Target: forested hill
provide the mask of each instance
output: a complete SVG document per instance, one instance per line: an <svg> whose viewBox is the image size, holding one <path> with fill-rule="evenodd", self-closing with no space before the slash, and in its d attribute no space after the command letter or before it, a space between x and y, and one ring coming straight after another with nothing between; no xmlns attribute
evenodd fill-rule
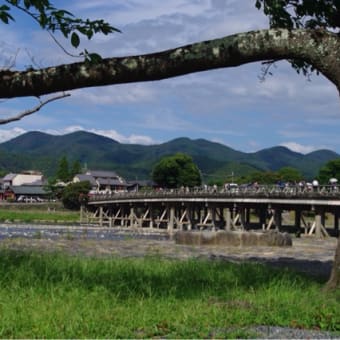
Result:
<svg viewBox="0 0 340 340"><path fill-rule="evenodd" d="M203 139L193 140L186 138L180 138L158 145L148 145L122 144L109 138L83 131L60 136L56 136L38 132L29 132L4 143L0 144L0 170L16 172L29 169L41 170L48 176L53 175L60 159L64 156L68 157L69 162L79 160L83 166L92 169L112 170L129 179L148 179L154 165L163 156L171 155L177 152L181 152L191 155L203 174L207 177L211 176L224 177L232 173L238 176L254 171L277 170L282 167L289 166L297 168L308 178L314 177L318 172L320 167L328 161L340 157L340 155L330 150L320 150L304 155L280 146L262 150L254 153L246 153L234 150L224 145L208 141Z"/></svg>

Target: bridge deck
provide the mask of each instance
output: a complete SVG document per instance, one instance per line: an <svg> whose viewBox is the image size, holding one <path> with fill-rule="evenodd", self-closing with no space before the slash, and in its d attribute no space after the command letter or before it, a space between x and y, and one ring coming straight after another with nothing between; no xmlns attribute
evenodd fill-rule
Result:
<svg viewBox="0 0 340 340"><path fill-rule="evenodd" d="M328 234L326 230L326 221L331 213L334 229L338 233L340 206L340 191L338 186L322 186L315 188L293 186L281 188L277 186L258 186L254 187L241 187L218 190L214 187L212 190L192 189L146 191L123 193L103 193L90 196L87 209L92 212L94 217L100 225L107 224L111 226L117 225L121 226L176 229L208 228L213 229L245 229L255 226L250 215L255 215L259 218L255 225L264 229L269 229L273 227L280 230L283 225L283 215L285 211L294 212L294 227L300 229L302 224L309 234L315 232L320 236ZM306 212L308 216L312 216L313 220L307 221Z"/></svg>

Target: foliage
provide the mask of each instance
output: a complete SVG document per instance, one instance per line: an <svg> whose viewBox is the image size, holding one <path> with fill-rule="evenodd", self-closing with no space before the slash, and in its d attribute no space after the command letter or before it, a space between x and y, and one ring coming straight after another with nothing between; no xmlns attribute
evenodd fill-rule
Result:
<svg viewBox="0 0 340 340"><path fill-rule="evenodd" d="M72 165L70 169L70 179L71 179L76 175L81 173L82 169L81 165L79 161L80 160L75 160L72 164Z"/></svg>
<svg viewBox="0 0 340 340"><path fill-rule="evenodd" d="M340 0L260 0L256 0L255 6L259 9L263 8L264 13L270 18L270 27L279 28L286 28L290 29L299 28L327 28L333 30L331 31L339 32L340 28Z"/></svg>
<svg viewBox="0 0 340 340"><path fill-rule="evenodd" d="M337 178L340 182L340 159L336 159L328 162L320 169L318 179L319 177L320 182L324 184L328 184L330 179L333 178Z"/></svg>
<svg viewBox="0 0 340 340"><path fill-rule="evenodd" d="M62 202L65 208L72 210L78 210L82 204L87 203L88 193L90 191L91 187L90 183L87 181L83 181L75 183L71 183L64 188L62 194Z"/></svg>
<svg viewBox="0 0 340 340"><path fill-rule="evenodd" d="M257 264L239 264L214 261L192 260L182 261L166 260L155 256L142 259L126 259L112 258L100 259L52 254L28 253L2 250L0 269L0 298L2 310L0 338L235 338L256 338L256 334L250 334L247 328L254 325L271 325L339 331L339 295L336 291L333 295L321 291L321 283L310 277L306 277L287 270L277 270Z"/></svg>
<svg viewBox="0 0 340 340"><path fill-rule="evenodd" d="M59 159L58 167L56 173L56 179L65 182L65 183L71 181L75 175L81 173L81 165L80 163L77 159L73 162L71 167L69 166L69 162L66 156L62 156L60 160Z"/></svg>
<svg viewBox="0 0 340 340"><path fill-rule="evenodd" d="M270 28L281 28L294 29L299 28L322 29L327 29L333 32L340 33L340 0L256 0L255 4L258 9L262 9L269 18ZM289 60L298 73L302 71L304 75L308 75L311 72L315 71L314 68L305 61L301 60Z"/></svg>
<svg viewBox="0 0 340 340"><path fill-rule="evenodd" d="M99 33L106 35L115 32L119 32L121 31L103 20L92 20L75 18L73 14L66 10L55 8L49 0L4 0L8 5L0 5L0 20L7 25L11 21L15 21L14 17L10 14L11 9L16 8L22 11L34 19L39 24L41 28L52 34L54 40L65 50L59 43L53 35L55 32L61 32L64 37L69 39L73 47L77 48L80 44L80 35L84 36L88 39L92 38L94 34ZM86 50L80 53L88 62L97 62L101 60L101 57L95 53L90 53Z"/></svg>
<svg viewBox="0 0 340 340"><path fill-rule="evenodd" d="M69 167L68 161L65 155L59 161L58 167L56 173L56 178L60 181L67 182L70 180Z"/></svg>
<svg viewBox="0 0 340 340"><path fill-rule="evenodd" d="M252 173L248 176L246 178L246 182L250 183L267 184L274 184L280 181L280 177L277 172L269 171L258 171Z"/></svg>
<svg viewBox="0 0 340 340"><path fill-rule="evenodd" d="M61 198L62 188L62 187L56 185L57 181L56 182L56 178L52 177L54 178L48 178L48 180L46 184L44 185L44 189L47 194L48 199L50 200L59 199Z"/></svg>
<svg viewBox="0 0 340 340"><path fill-rule="evenodd" d="M159 186L169 188L178 188L182 186L192 187L201 185L201 177L199 169L193 161L191 157L182 153L178 153L174 155L162 158L155 166L153 170L152 177L153 179Z"/></svg>
<svg viewBox="0 0 340 340"><path fill-rule="evenodd" d="M293 182L298 182L302 180L303 179L302 175L299 170L296 169L292 167L284 167L278 170L278 174L280 178L281 181L295 183Z"/></svg>
<svg viewBox="0 0 340 340"><path fill-rule="evenodd" d="M292 183L297 182L303 179L302 175L301 175L300 171L292 167L281 167L278 171L258 171L251 173L247 176L244 176L238 179L238 183L253 183L257 182L259 184L275 184L281 182L290 182Z"/></svg>

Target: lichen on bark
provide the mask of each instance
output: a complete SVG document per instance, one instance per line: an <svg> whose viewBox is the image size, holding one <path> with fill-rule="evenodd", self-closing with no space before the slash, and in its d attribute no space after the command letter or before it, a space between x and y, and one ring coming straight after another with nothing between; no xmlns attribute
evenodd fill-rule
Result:
<svg viewBox="0 0 340 340"><path fill-rule="evenodd" d="M145 55L103 59L99 64L77 63L55 66L39 70L29 71L0 73L0 98L8 98L43 95L55 92L95 86L101 86L144 81L159 80L189 73L225 67L238 66L247 63L259 61L289 59L298 59L305 60L322 73L340 89L340 44L338 36L327 31L274 29L268 29L237 34L218 39L201 42L165 51Z"/></svg>

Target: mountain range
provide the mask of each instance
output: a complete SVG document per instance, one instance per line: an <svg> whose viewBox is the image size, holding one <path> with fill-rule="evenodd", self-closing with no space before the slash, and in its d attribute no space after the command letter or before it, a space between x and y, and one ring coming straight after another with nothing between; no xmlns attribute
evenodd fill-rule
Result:
<svg viewBox="0 0 340 340"><path fill-rule="evenodd" d="M306 179L310 179L317 175L320 167L330 160L340 158L339 154L329 150L320 150L305 154L294 152L284 146L278 146L251 153L246 153L238 151L224 145L202 139L192 140L188 138L178 138L162 144L152 145L122 144L110 138L83 131L57 136L39 132L28 132L13 139L0 144L0 170L4 172L17 172L30 169L40 170L47 176L54 175L60 159L65 155L70 163L76 160L89 169L112 170L124 177L131 180L136 179L149 179L154 166L162 157L182 152L191 156L200 169L205 178L225 178L233 174L237 176L244 175L256 171L275 171L286 166L297 168L304 175Z"/></svg>

